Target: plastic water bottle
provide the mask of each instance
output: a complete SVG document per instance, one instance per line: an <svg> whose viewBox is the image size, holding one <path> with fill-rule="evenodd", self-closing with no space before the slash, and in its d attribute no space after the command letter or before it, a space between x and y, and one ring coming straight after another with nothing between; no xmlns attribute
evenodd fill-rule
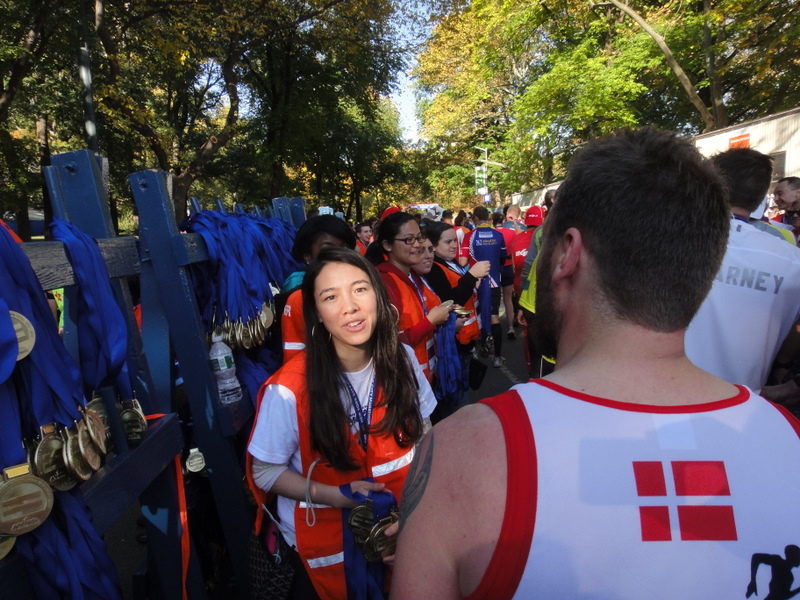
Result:
<svg viewBox="0 0 800 600"><path fill-rule="evenodd" d="M236 404L242 399L242 388L236 376L235 364L231 348L223 342L221 335L213 335L211 348L209 354L209 365L216 379L218 392L220 400L223 405Z"/></svg>

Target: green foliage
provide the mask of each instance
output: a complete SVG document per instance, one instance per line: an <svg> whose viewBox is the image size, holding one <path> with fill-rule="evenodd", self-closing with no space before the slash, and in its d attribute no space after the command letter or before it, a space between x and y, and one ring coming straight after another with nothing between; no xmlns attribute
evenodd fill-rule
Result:
<svg viewBox="0 0 800 600"><path fill-rule="evenodd" d="M506 166L491 177L492 187L502 195L539 186L562 177L567 160L588 140L618 128L650 124L691 134L699 133L706 125L653 37L629 16L613 5L571 0L535 2L474 0L440 18L420 57L415 74L423 101L419 104L425 134L433 155L441 144L455 145L448 162L429 177L440 186L460 160L463 166L472 145L490 146L493 159ZM740 0L713 0L692 4L671 0L663 2L628 4L661 36L713 117L716 127L767 115L800 104L800 80L794 75L800 41L800 3L744 2Z"/></svg>

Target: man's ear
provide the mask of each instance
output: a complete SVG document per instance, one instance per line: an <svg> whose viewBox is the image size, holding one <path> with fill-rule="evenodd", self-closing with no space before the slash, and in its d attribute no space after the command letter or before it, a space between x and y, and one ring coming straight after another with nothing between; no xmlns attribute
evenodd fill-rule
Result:
<svg viewBox="0 0 800 600"><path fill-rule="evenodd" d="M582 251L584 247L580 230L573 227L566 230L557 243L553 258L553 280L554 282L572 275L576 272L580 264Z"/></svg>

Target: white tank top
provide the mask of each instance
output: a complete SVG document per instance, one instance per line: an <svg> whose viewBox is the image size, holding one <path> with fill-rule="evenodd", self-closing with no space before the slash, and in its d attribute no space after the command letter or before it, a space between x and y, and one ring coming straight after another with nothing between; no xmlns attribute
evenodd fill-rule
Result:
<svg viewBox="0 0 800 600"><path fill-rule="evenodd" d="M751 558L763 554L779 570L786 565L784 550L787 545L800 545L800 424L789 414L743 388L734 398L702 405L658 407L615 402L580 394L540 379L487 401L502 421L508 450L508 498L504 523L495 554L478 589L470 598L522 598L627 600L744 598L750 580ZM768 597L773 568L764 563L757 570L758 599ZM800 581L800 568L792 574Z"/></svg>

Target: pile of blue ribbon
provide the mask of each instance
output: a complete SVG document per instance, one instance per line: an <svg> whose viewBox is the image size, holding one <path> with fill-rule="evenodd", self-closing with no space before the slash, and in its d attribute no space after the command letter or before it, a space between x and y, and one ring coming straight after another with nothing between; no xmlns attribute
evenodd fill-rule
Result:
<svg viewBox="0 0 800 600"><path fill-rule="evenodd" d="M207 246L209 259L204 263L191 266L190 272L204 326L209 334L227 321L233 323L257 319L263 303L272 301L276 291L289 274L301 267L290 255L296 232L294 226L280 218L264 218L249 214L204 210L193 214L181 224L182 231L201 234ZM248 389L254 403L260 386L280 366L280 360L267 346L257 345L250 349L234 349L238 378Z"/></svg>
<svg viewBox="0 0 800 600"><path fill-rule="evenodd" d="M4 414L18 416L0 421L0 469L26 462L21 440L36 438L39 425L54 422L69 426L81 417L77 407L85 403L81 374L59 337L56 324L46 298L27 257L12 238L0 227L0 258L5 268L0 270L0 401ZM21 556L37 598L112 599L122 598L115 566L108 556L105 545L92 525L89 513L78 488L66 492L54 491L54 506L47 519L35 529L17 538L14 550ZM36 341L29 355L17 361L17 343L10 322L9 311L15 311L29 320L36 334Z"/></svg>
<svg viewBox="0 0 800 600"><path fill-rule="evenodd" d="M468 373L464 372L459 354L455 328L457 317L456 313L451 312L447 321L435 329L435 340L437 357L436 370L436 377L433 388L438 401L453 405L458 403L468 388Z"/></svg>

